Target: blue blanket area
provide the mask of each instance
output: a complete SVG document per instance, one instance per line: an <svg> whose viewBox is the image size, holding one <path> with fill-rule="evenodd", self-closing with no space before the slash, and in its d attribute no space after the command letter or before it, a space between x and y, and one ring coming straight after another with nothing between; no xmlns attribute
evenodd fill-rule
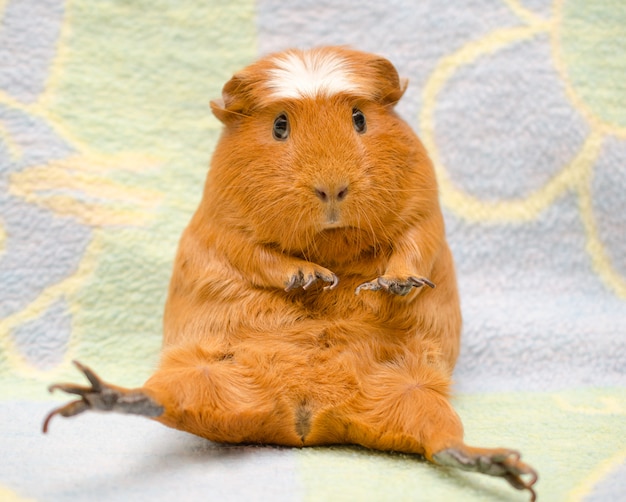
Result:
<svg viewBox="0 0 626 502"><path fill-rule="evenodd" d="M296 449L221 446L135 418L91 414L53 422L49 436L40 434L41 419L59 398L45 392L49 382L81 379L69 362L76 358L95 368L107 380L131 387L141 385L158 361L163 304L177 240L198 202L209 159L221 126L207 106L234 72L263 54L291 47L342 44L385 55L411 83L397 110L419 134L436 164L449 241L456 259L464 318L462 350L455 374L455 406L464 421L468 443L518 448L541 475L537 490L540 500L626 500L626 214L623 201L626 182L626 7L621 0L513 0L353 2L251 0L230 2L83 0L0 0L0 450L0 500L294 500L526 500L527 494L513 492L503 481L438 468L417 459L347 447Z"/></svg>

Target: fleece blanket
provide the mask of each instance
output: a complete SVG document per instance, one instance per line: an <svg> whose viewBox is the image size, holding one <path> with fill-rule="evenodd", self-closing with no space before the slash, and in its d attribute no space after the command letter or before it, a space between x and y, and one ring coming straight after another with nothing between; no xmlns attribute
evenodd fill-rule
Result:
<svg viewBox="0 0 626 502"><path fill-rule="evenodd" d="M234 0L228 2L180 0L0 0L0 500L70 501L83 500L366 500L527 500L501 480L435 467L419 459L349 447L298 449L217 445L140 418L98 414L55 420L47 437L40 433L43 415L66 397L46 393L48 383L82 379L70 363L75 358L95 368L107 381L139 387L155 367L160 349L162 308L178 237L196 206L220 126L208 106L233 72L266 53L286 48L342 43L386 56L411 83L397 110L422 137L436 165L449 240L456 258L464 318L462 352L455 375L455 405L464 422L469 444L516 447L541 475L536 489L540 500L626 500L626 90L626 4L621 0L396 0L389 2Z"/></svg>

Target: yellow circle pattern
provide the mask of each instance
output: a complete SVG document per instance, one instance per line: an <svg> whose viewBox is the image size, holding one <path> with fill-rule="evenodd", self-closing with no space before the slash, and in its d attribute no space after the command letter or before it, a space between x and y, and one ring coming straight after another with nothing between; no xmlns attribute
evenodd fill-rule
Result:
<svg viewBox="0 0 626 502"><path fill-rule="evenodd" d="M555 24L555 34L558 38L558 63L564 77L570 98L577 108L582 111L590 122L610 134L626 136L626 84L624 77L626 70L623 56L626 52L626 4L607 0L595 0L591 2L583 0L562 0L556 3L557 22Z"/></svg>
<svg viewBox="0 0 626 502"><path fill-rule="evenodd" d="M608 114L609 102L617 104L625 91L616 75L626 75L626 60L620 58L610 70L613 81L617 81L607 97L595 98L593 93L596 88L601 92L607 87L590 80L584 81L578 76L584 74L593 58L587 55L582 62L575 61L572 55L575 48L569 45L564 48L563 39L569 44L585 44L585 39L578 39L569 31L577 28L581 19L586 19L584 9L594 10L590 2L556 0L551 18L545 19L527 9L517 0L503 0L522 22L520 26L496 30L481 39L468 43L439 61L423 89L423 106L420 117L422 139L434 162L440 185L442 202L460 216L469 221L521 222L534 220L559 197L571 191L577 195L580 215L586 234L586 250L591 258L594 269L603 282L619 297L626 298L626 281L615 269L601 241L593 214L591 188L594 167L607 136L626 138L626 129L621 124L623 110L618 113ZM435 134L434 117L439 95L456 72L463 67L512 45L527 41L546 33L550 36L554 66L564 85L568 97L574 107L586 118L591 130L577 155L545 184L525 197L511 200L484 201L466 192L454 183L441 159ZM615 39L626 40L626 22L616 27L612 22L612 29L603 30L601 26L594 28L586 41L592 39L609 47ZM605 12L612 11L603 6Z"/></svg>

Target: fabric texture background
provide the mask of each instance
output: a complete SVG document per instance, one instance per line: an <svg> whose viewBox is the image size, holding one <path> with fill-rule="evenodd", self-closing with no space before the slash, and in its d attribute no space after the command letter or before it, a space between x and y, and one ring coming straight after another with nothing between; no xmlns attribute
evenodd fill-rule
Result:
<svg viewBox="0 0 626 502"><path fill-rule="evenodd" d="M626 4L621 0L455 0L451 2L396 0L387 2L239 0L231 2L178 0L0 0L0 425L0 499L49 501L104 500L268 500L291 501L344 500L527 500L527 494L514 492L504 481L438 468L415 458L348 447L294 449L216 445L139 418L94 414L53 422L48 437L40 434L42 416L64 396L49 396L45 388L53 381L81 381L70 360L86 362L107 380L130 387L142 385L157 363L161 339L161 315L178 238L199 200L210 156L221 127L208 108L232 74L261 55L290 47L342 44L385 55L411 83L397 109L423 139L436 165L449 240L456 259L464 318L462 351L455 375L455 402L471 445L516 447L539 472L538 500L626 500L626 79Z"/></svg>

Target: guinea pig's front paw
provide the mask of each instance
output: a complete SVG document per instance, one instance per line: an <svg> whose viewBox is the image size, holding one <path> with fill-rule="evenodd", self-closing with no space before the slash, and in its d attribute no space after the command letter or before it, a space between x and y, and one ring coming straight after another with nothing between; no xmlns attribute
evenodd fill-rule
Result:
<svg viewBox="0 0 626 502"><path fill-rule="evenodd" d="M309 289L314 284L319 280L323 281L328 284L324 288L324 290L330 290L335 288L339 282L338 277L332 272L322 267L311 264L309 267L302 267L292 274L286 284L285 291L288 292L300 287L305 290Z"/></svg>
<svg viewBox="0 0 626 502"><path fill-rule="evenodd" d="M425 285L433 289L436 285L426 278L410 276L405 278L401 278L386 276L380 276L378 278L360 285L355 289L355 294L359 294L363 290L372 290L376 291L383 290L395 295L404 296L411 292L415 288L420 288Z"/></svg>

